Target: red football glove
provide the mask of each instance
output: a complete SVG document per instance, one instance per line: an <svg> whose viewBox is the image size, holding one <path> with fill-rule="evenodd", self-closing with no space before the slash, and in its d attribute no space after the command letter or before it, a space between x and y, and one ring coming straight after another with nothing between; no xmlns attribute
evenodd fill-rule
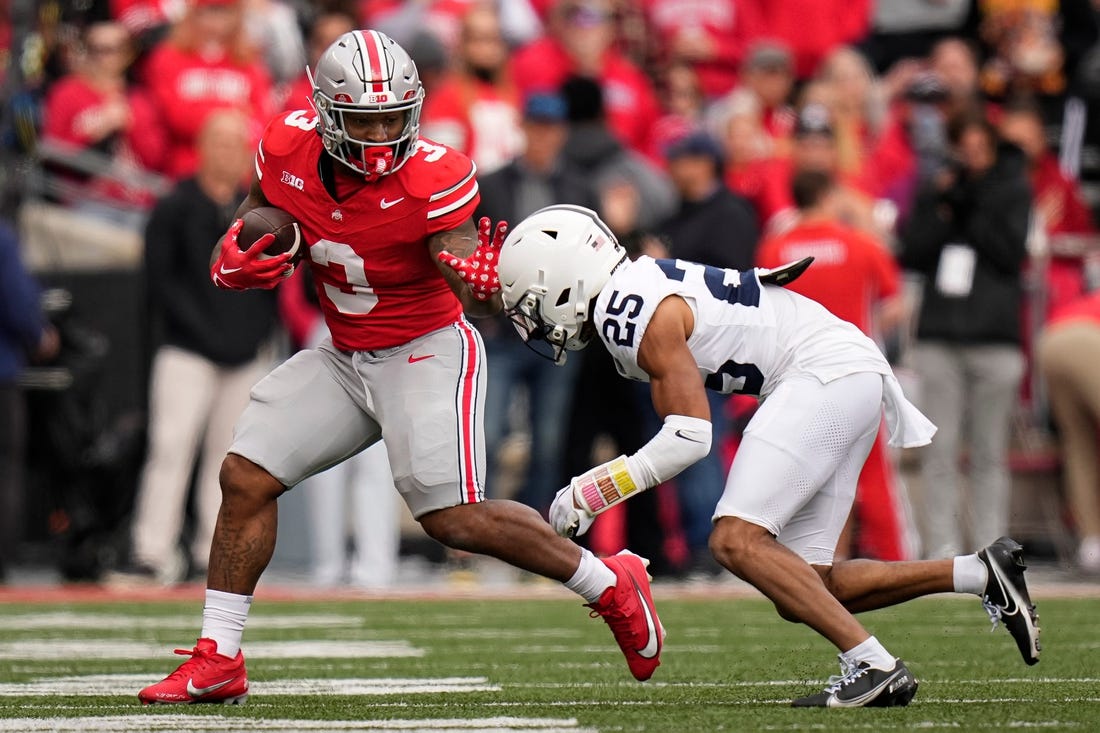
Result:
<svg viewBox="0 0 1100 733"><path fill-rule="evenodd" d="M294 268L290 262L292 255L287 253L264 259L259 259L265 248L271 244L275 238L271 233L266 234L256 241L249 249L242 251L238 243L238 235L243 225L243 220L237 219L230 227L225 236L220 253L211 270L212 279L215 285L224 289L242 290L255 288L264 289L272 289L292 273Z"/></svg>
<svg viewBox="0 0 1100 733"><path fill-rule="evenodd" d="M479 243L474 254L468 258L461 258L447 251L437 253L437 259L455 270L470 287L475 298L481 301L488 301L501 289L498 273L499 254L509 226L506 221L500 221L491 236L492 222L488 217L482 217L479 222L478 235Z"/></svg>

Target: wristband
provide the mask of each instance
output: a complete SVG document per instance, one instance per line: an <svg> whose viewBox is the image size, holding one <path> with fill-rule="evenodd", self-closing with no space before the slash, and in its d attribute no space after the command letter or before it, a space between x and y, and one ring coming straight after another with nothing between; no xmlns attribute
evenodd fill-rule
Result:
<svg viewBox="0 0 1100 733"><path fill-rule="evenodd" d="M573 492L575 498L590 515L595 515L620 502L643 487L631 475L625 456L619 456L586 472L572 480Z"/></svg>

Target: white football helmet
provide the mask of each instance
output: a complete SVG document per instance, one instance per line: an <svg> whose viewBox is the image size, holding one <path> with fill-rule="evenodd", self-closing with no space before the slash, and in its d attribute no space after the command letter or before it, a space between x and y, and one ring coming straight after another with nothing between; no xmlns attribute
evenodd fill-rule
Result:
<svg viewBox="0 0 1100 733"><path fill-rule="evenodd" d="M332 156L357 172L371 178L395 172L415 152L424 93L415 64L409 54L386 34L372 30L357 30L343 34L323 53L312 73L307 69L313 90L313 98L319 118L318 126L326 149ZM353 138L347 134L343 116L347 113L376 113L380 112L405 112L405 124L398 139L377 143Z"/></svg>
<svg viewBox="0 0 1100 733"><path fill-rule="evenodd" d="M499 261L499 275L505 312L526 344L540 354L560 364L565 362L566 352L584 349L595 331L586 326L594 300L616 269L627 261L626 251L594 211L574 205L553 205L533 213L510 231L502 246Z"/></svg>

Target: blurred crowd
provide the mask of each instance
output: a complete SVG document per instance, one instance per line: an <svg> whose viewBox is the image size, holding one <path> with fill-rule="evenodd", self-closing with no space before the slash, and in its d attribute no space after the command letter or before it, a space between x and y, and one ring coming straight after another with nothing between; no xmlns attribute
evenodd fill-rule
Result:
<svg viewBox="0 0 1100 733"><path fill-rule="evenodd" d="M470 154L478 168L482 214L514 223L551 202L594 207L635 256L675 257L733 269L772 266L811 254L817 262L795 287L875 336L938 431L932 446L910 458L919 487L906 487L898 456L877 445L861 477L859 498L839 554L892 560L965 554L1009 531L1014 473L1050 462L1065 486L1058 517L1078 568L1100 574L1099 384L1089 366L1100 343L1100 42L1100 1L1080 0L355 0L310 3L303 0L3 0L0 53L4 58L4 214L34 249L27 215L89 223L67 229L67 250L101 223L141 238L146 314L153 323L145 462L127 493L134 497L123 570L167 582L202 573L217 495L216 466L255 373L292 349L324 338L308 278L296 276L273 297L206 292L204 259L244 193L259 132L273 114L310 108L312 91L305 70L336 37L354 27L384 30L412 54L427 90L420 135ZM598 347L575 355L560 369L527 350L502 318L477 322L486 339L490 366L486 416L490 496L511 495L545 512L557 489L601 458L638 449L658 427L643 385L624 382ZM586 541L601 554L629 547L654 559L654 571L674 575L717 572L706 547L712 509L755 401L712 396L718 447L700 464L600 519ZM317 581L384 585L393 581L397 514L384 463L375 458L311 491ZM7 563L17 559L25 419L16 406L20 366L49 367L58 336L7 278L30 280L9 248L0 251L0 404L4 406L0 449ZM179 534L189 516L191 552ZM345 489L357 509L345 513Z"/></svg>

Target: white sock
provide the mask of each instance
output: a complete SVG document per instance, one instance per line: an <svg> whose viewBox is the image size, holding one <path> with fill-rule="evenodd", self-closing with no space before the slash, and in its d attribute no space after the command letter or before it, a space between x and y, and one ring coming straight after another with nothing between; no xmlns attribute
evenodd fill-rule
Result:
<svg viewBox="0 0 1100 733"><path fill-rule="evenodd" d="M201 637L213 639L217 644L218 653L234 659L240 648L244 627L253 598L251 595L242 595L207 589L203 611L203 623Z"/></svg>
<svg viewBox="0 0 1100 733"><path fill-rule="evenodd" d="M896 662L895 657L888 653L884 646L873 635L849 651L844 652L844 656L851 662L857 665L862 662L867 662L871 667L886 671L892 670Z"/></svg>
<svg viewBox="0 0 1100 733"><path fill-rule="evenodd" d="M988 571L986 565L979 560L977 554L955 556L953 560L953 583L955 592L962 593L969 593L980 595L984 592L988 579Z"/></svg>
<svg viewBox="0 0 1100 733"><path fill-rule="evenodd" d="M587 602L592 603L596 602L608 587L615 585L616 579L614 572L587 549L582 549L582 554L579 566L575 573L564 585L584 598Z"/></svg>

